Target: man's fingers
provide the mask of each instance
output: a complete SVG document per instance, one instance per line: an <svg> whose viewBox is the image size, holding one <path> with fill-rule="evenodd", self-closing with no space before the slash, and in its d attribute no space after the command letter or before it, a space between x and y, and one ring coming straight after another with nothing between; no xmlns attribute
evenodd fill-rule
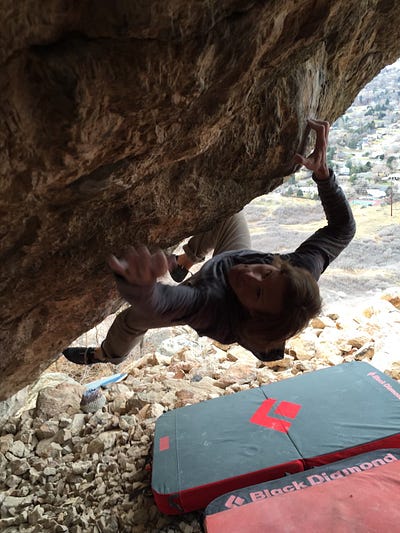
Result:
<svg viewBox="0 0 400 533"><path fill-rule="evenodd" d="M123 276L126 270L126 266L127 266L126 262L124 260L120 260L112 254L108 259L107 261L108 265L115 273L120 275Z"/></svg>
<svg viewBox="0 0 400 533"><path fill-rule="evenodd" d="M319 180L326 179L329 177L329 171L327 166L326 157L328 142L328 137L330 126L330 122L312 119L308 119L307 124L310 129L314 131L316 136L314 149L308 157L304 157L300 154L296 153L293 160L295 164L300 164L304 166L309 170L312 171Z"/></svg>
<svg viewBox="0 0 400 533"><path fill-rule="evenodd" d="M127 260L135 261L137 259L138 255L138 253L136 249L132 246L128 246L125 251L124 256Z"/></svg>
<svg viewBox="0 0 400 533"><path fill-rule="evenodd" d="M134 247L130 246L125 250L123 259L125 263L124 277L131 283L135 282L139 275L138 269L139 261L139 257L137 251Z"/></svg>
<svg viewBox="0 0 400 533"><path fill-rule="evenodd" d="M296 153L293 158L293 162L296 164L304 165L306 160L301 154Z"/></svg>
<svg viewBox="0 0 400 533"><path fill-rule="evenodd" d="M165 274L168 270L168 262L167 258L163 252L159 251L154 254L150 253L147 247L141 246L137 248L129 247L126 251L123 258L119 259L113 255L108 258L108 264L115 273L121 275L131 284L144 285L149 285L155 282L157 278Z"/></svg>
<svg viewBox="0 0 400 533"><path fill-rule="evenodd" d="M135 261L135 266L137 278L142 281L147 282L151 276L151 256L149 250L144 246L140 246L137 250Z"/></svg>
<svg viewBox="0 0 400 533"><path fill-rule="evenodd" d="M331 124L327 121L317 120L309 118L307 121L311 128L315 129L321 127L325 129L329 129L330 125Z"/></svg>
<svg viewBox="0 0 400 533"><path fill-rule="evenodd" d="M308 168L316 173L320 167L326 167L326 155L328 142L329 124L327 121L323 121L311 119L309 119L308 124L311 129L315 131L316 135L315 146L313 153L308 158L313 160L313 169L309 166Z"/></svg>
<svg viewBox="0 0 400 533"><path fill-rule="evenodd" d="M143 281L152 282L158 277L163 275L167 272L168 268L168 263L164 253L161 251L159 251L154 254L149 253L148 247L142 246L137 250L139 259L138 258L139 263L137 269L139 275Z"/></svg>
<svg viewBox="0 0 400 533"><path fill-rule="evenodd" d="M152 269L153 273L156 277L163 276L168 270L168 262L167 258L164 253L160 250L159 249L152 257Z"/></svg>
<svg viewBox="0 0 400 533"><path fill-rule="evenodd" d="M326 148L330 126L329 122L320 120L308 119L308 124L316 133L316 148L319 149Z"/></svg>
<svg viewBox="0 0 400 533"><path fill-rule="evenodd" d="M327 121L316 120L312 119L308 119L307 121L310 128L317 132L324 133L322 134L326 137L329 131L330 127L330 123Z"/></svg>

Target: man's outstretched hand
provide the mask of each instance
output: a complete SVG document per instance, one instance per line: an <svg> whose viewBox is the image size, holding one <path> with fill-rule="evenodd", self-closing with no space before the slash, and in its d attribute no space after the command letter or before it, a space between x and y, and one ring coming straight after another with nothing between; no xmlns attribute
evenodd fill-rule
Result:
<svg viewBox="0 0 400 533"><path fill-rule="evenodd" d="M154 284L159 276L163 276L168 270L168 261L166 255L161 251L151 254L146 246L142 246L138 248L129 247L123 258L119 259L112 255L108 260L109 267L117 274L121 276L132 285L139 285L144 286Z"/></svg>
<svg viewBox="0 0 400 533"><path fill-rule="evenodd" d="M329 171L326 158L326 155L328 143L328 138L330 125L327 121L323 121L311 119L308 119L308 124L310 128L316 132L316 140L314 149L308 157L304 157L299 154L295 154L294 158L294 162L303 165L308 169L314 173L315 177L319 180L324 180L329 178Z"/></svg>

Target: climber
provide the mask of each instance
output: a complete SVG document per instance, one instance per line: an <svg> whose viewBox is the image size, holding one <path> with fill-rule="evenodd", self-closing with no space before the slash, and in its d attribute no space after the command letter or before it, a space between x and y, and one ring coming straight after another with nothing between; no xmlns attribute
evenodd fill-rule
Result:
<svg viewBox="0 0 400 533"><path fill-rule="evenodd" d="M327 166L326 156L329 127L329 122L309 119L308 126L316 133L315 148L307 158L297 153L294 158L294 164L303 165L313 173L328 224L306 239L293 253L275 254L251 250L249 232L242 212L223 221L210 232L192 238L184 248L184 253L176 258L159 251L151 254L146 247L130 248L123 258L111 256L108 263L115 275L119 292L132 305L116 317L100 347L69 347L62 352L71 361L78 364L121 363L141 340L147 329L187 324L197 331L199 335L205 335L225 344L237 342L264 362L283 358L285 341L303 329L321 310L321 300L317 280L327 267L351 241L355 232L355 224L351 209L332 171ZM192 276L178 285L173 286L156 281L169 271L178 280L185 277L193 263L201 261L210 249L214 249L214 255Z"/></svg>

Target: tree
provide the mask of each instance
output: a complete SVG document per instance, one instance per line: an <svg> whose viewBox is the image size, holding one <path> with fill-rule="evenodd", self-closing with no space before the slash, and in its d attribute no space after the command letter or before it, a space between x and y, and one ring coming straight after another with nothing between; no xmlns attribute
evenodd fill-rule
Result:
<svg viewBox="0 0 400 533"><path fill-rule="evenodd" d="M352 159L350 158L345 162L345 165L349 170L351 173L353 165L352 163Z"/></svg>
<svg viewBox="0 0 400 533"><path fill-rule="evenodd" d="M336 151L336 147L329 146L327 152L327 160L328 166L332 168L333 166L333 158L335 157Z"/></svg>
<svg viewBox="0 0 400 533"><path fill-rule="evenodd" d="M367 131L368 131L372 133L372 132L376 131L376 128L375 121L373 120L367 123Z"/></svg>
<svg viewBox="0 0 400 533"><path fill-rule="evenodd" d="M359 140L357 136L353 135L352 135L350 139L348 141L347 146L353 150L358 148L358 144Z"/></svg>
<svg viewBox="0 0 400 533"><path fill-rule="evenodd" d="M304 195L302 189L298 189L297 192L297 197L300 198L304 197Z"/></svg>
<svg viewBox="0 0 400 533"><path fill-rule="evenodd" d="M394 162L396 161L396 157L394 156L389 156L386 161L386 164L389 169L393 171L394 169Z"/></svg>

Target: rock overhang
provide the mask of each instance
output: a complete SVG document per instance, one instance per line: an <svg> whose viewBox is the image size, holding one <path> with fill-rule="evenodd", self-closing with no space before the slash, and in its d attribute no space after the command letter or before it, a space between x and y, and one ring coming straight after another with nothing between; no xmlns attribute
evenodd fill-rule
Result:
<svg viewBox="0 0 400 533"><path fill-rule="evenodd" d="M4 398L35 378L70 341L97 323L121 304L104 261L109 252L119 252L128 242L168 247L193 232L208 228L214 220L238 210L255 197L273 190L293 170L292 159L294 152L305 149L307 134L305 125L308 115L333 121L343 113L366 83L400 55L400 6L389 0L362 3L354 1L312 2L210 1L155 0L144 3L87 3L75 6L55 1L48 7L25 5L3 7L2 81L1 186L0 212L2 231L1 263L1 365L3 378L0 396Z"/></svg>

